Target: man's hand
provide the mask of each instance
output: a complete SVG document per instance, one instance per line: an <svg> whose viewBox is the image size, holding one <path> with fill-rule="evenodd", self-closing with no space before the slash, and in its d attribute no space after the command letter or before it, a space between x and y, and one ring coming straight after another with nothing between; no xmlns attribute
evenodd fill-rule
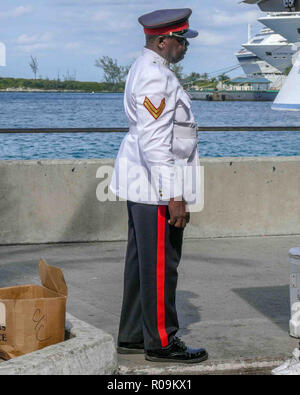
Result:
<svg viewBox="0 0 300 395"><path fill-rule="evenodd" d="M189 213L186 212L186 204L184 200L176 200L173 198L171 198L169 203L169 207L170 219L168 222L169 224L178 228L185 228L186 225L189 221L190 217Z"/></svg>

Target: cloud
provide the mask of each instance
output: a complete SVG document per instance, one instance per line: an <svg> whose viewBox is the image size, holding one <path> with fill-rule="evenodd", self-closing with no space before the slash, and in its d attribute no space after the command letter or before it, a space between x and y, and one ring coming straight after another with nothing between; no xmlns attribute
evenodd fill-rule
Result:
<svg viewBox="0 0 300 395"><path fill-rule="evenodd" d="M239 25L256 22L261 13L255 10L251 11L250 11L242 13L235 13L217 12L212 14L210 18L210 22L215 26L226 26Z"/></svg>
<svg viewBox="0 0 300 395"><path fill-rule="evenodd" d="M55 48L55 45L52 43L36 43L36 44L21 46L19 46L19 50L23 51L21 52L29 53L34 52L40 50L44 50L51 49Z"/></svg>
<svg viewBox="0 0 300 395"><path fill-rule="evenodd" d="M18 37L16 41L17 44L23 45L30 44L38 42L42 42L49 41L52 37L50 33L44 33L42 34L38 34L30 36L26 34L23 34Z"/></svg>
<svg viewBox="0 0 300 395"><path fill-rule="evenodd" d="M22 51L27 53L39 50L43 50L53 48L55 48L56 44L54 42L50 33L44 33L40 34L30 35L24 34L20 35L15 41L17 45L18 50Z"/></svg>
<svg viewBox="0 0 300 395"><path fill-rule="evenodd" d="M192 41L199 46L216 46L222 44L222 43L230 41L231 39L232 38L227 35L223 34L220 34L213 32L205 30L199 30L199 34L197 38Z"/></svg>
<svg viewBox="0 0 300 395"><path fill-rule="evenodd" d="M80 47L80 43L78 41L76 42L69 42L65 44L64 45L65 48L68 49L75 49L79 47Z"/></svg>
<svg viewBox="0 0 300 395"><path fill-rule="evenodd" d="M91 19L94 21L100 22L104 22L112 20L113 22L113 13L110 11L105 11L101 10L103 11L95 12L91 17Z"/></svg>
<svg viewBox="0 0 300 395"><path fill-rule="evenodd" d="M101 23L101 30L105 29L103 30L114 32L122 30L128 30L132 28L135 28L137 24L136 22L136 18L131 15L127 15L126 18L118 18L117 27L116 24L116 13L111 11L106 11L100 10L102 11L96 12L90 17L92 21L97 23Z"/></svg>
<svg viewBox="0 0 300 395"><path fill-rule="evenodd" d="M31 13L32 9L31 6L19 6L14 9L8 11L0 12L0 18L3 19L14 18Z"/></svg>
<svg viewBox="0 0 300 395"><path fill-rule="evenodd" d="M131 64L132 63L136 60L134 59L136 59L141 55L142 51L143 50L137 50L139 51L134 51L128 52L125 54L124 59L129 60Z"/></svg>
<svg viewBox="0 0 300 395"><path fill-rule="evenodd" d="M62 41L56 42L51 33L45 32L47 33L36 34L32 35L22 34L14 41L17 46L17 50L28 53L39 50L56 49L68 50L72 50L80 47L80 41L74 41L64 42Z"/></svg>
<svg viewBox="0 0 300 395"><path fill-rule="evenodd" d="M17 75L29 73L28 69L27 54L46 59L44 69L48 75L56 74L58 60L61 67L69 68L73 67L79 70L77 77L82 80L92 80L99 77L94 66L94 58L106 55L118 60L119 64L127 64L137 57L144 45L143 31L137 20L139 16L158 8L189 7L193 9L190 27L201 31L198 39L190 40L191 48L189 55L184 62L184 67L189 71L208 71L215 68L216 58L223 67L236 63L234 53L247 38L247 24L255 21L257 16L261 14L257 6L247 6L238 4L239 0L181 0L180 4L174 5L174 0L153 0L149 2L138 0L47 0L40 1L31 0L9 0L3 1L7 6L0 7L0 17L2 28L5 29L7 45L11 45L9 49L13 61L4 69Z"/></svg>
<svg viewBox="0 0 300 395"><path fill-rule="evenodd" d="M93 7L98 6L102 8L106 7L107 6L111 7L118 6L116 7L127 5L125 6L136 5L140 5L140 0L130 0L130 3L125 3L124 0L113 0L115 1L107 0L48 0L48 4L64 7L71 7L69 6L76 7Z"/></svg>

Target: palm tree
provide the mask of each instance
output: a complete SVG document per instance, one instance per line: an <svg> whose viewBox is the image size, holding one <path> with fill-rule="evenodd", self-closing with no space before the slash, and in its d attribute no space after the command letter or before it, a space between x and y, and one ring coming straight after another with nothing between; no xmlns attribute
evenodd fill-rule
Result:
<svg viewBox="0 0 300 395"><path fill-rule="evenodd" d="M38 69L38 63L37 58L34 58L31 54L31 60L29 64L30 68L31 68L34 74L36 80L36 76Z"/></svg>

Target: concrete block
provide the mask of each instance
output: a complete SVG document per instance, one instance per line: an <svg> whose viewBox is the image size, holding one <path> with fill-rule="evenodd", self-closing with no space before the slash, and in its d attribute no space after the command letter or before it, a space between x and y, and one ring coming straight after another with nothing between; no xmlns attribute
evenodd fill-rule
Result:
<svg viewBox="0 0 300 395"><path fill-rule="evenodd" d="M108 186L110 174L102 179L98 171L108 169L112 171L114 163L112 159L87 159L83 160L48 160L0 161L0 212L1 216L0 245L103 241L119 241L127 239L127 215L126 202L110 201L99 201L96 193L100 184L104 181ZM268 157L234 158L200 158L200 162L204 169L204 209L200 212L192 213L190 223L185 232L185 238L195 238L291 235L300 234L300 207L298 198L300 186L299 157Z"/></svg>
<svg viewBox="0 0 300 395"><path fill-rule="evenodd" d="M67 315L66 331L70 334L70 339L58 344L50 346L38 351L4 362L0 364L0 375L101 375L114 374L118 372L118 367L116 349L112 336L68 314Z"/></svg>

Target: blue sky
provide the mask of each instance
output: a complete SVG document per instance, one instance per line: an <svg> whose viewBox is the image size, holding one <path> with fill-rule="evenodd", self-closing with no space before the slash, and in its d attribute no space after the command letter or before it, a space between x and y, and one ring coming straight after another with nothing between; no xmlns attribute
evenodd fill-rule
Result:
<svg viewBox="0 0 300 395"><path fill-rule="evenodd" d="M185 73L196 72L212 72L237 64L234 54L247 39L247 24L252 23L254 33L262 27L256 20L261 14L258 7L244 4L239 4L239 0L154 0L148 1L136 0L1 0L0 11L1 40L7 47L7 67L0 67L0 76L6 76L31 78L33 75L29 66L30 54L38 59L39 67L38 76L47 77L51 79L70 74L76 74L76 79L83 81L102 81L102 72L94 66L96 58L106 55L118 60L120 64L126 65L132 63L139 54L144 44L143 30L136 20L140 15L161 8L175 8L188 7L194 9L190 22L191 27L199 31L199 37L190 41L189 51L182 63ZM241 70L231 75L243 74Z"/></svg>

